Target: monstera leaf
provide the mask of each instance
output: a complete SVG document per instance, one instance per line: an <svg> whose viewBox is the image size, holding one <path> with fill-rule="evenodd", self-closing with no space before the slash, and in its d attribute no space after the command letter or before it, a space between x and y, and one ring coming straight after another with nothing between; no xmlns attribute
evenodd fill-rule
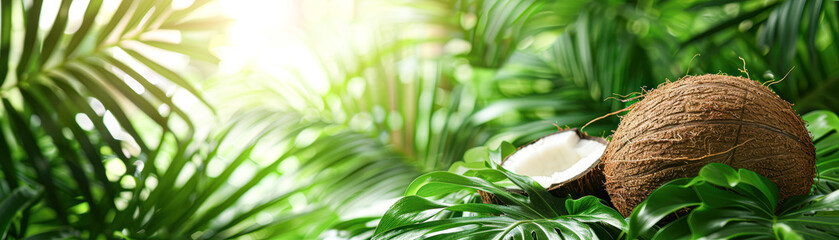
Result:
<svg viewBox="0 0 839 240"><path fill-rule="evenodd" d="M816 149L816 154L817 160L816 167L817 171L816 182L816 192L820 194L827 194L834 191L839 190L839 117L833 112L821 110L808 113L801 117L808 123L807 129L811 132Z"/></svg>
<svg viewBox="0 0 839 240"><path fill-rule="evenodd" d="M419 238L436 239L595 239L599 238L610 239L616 238L624 224L623 218L613 209L605 205L597 197L587 196L579 199L559 198L552 195L532 179L502 170L485 169L467 171L466 176L448 172L434 172L419 177L409 187L405 197L394 204L383 217L376 231L375 239L415 239ZM507 205L499 205L470 202L453 203L433 200L454 193L474 193L478 190L485 191L494 194ZM492 182L508 180L523 190L526 194L512 193Z"/></svg>
<svg viewBox="0 0 839 240"><path fill-rule="evenodd" d="M778 190L774 183L764 177L745 169L736 170L724 164L712 163L703 167L697 177L680 179L667 183L652 193L643 203L636 207L629 219L626 235L629 239L634 239L651 231L654 225L667 216L682 211L686 208L693 208L686 216L682 216L666 225L653 235L652 239L695 239L701 237L712 239L752 238L803 239L835 239L839 234L839 219L834 211L839 210L839 190L825 195L813 195L793 197L780 204Z"/></svg>

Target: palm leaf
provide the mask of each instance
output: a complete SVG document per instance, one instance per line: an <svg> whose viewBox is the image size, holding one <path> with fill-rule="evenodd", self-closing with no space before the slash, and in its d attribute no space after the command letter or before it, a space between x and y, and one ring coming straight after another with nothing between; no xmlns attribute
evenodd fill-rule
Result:
<svg viewBox="0 0 839 240"><path fill-rule="evenodd" d="M7 237L8 232L7 231L13 223L13 220L17 213L24 209L33 202L33 200L37 198L38 193L34 190L26 187L16 188L10 192L4 192L2 198L2 203L0 203L0 232L4 232L4 238ZM10 235L16 235L13 229Z"/></svg>
<svg viewBox="0 0 839 240"><path fill-rule="evenodd" d="M48 3L36 0L30 4L2 1L2 33L0 57L0 83L3 87L4 117L8 122L0 132L13 132L13 138L1 137L0 148L5 149L1 156L5 186L22 191L28 188L43 188L45 206L35 199L33 213L28 210L21 213L22 218L13 218L12 225L21 225L20 229L4 228L3 234L11 233L16 237L27 237L26 226L37 225L39 230L54 228L63 230L43 233L42 237L71 234L66 229L77 229L92 237L102 235L111 238L125 226L105 226L107 216L119 211L114 201L123 189L119 186L123 178L108 179L111 169L106 169L102 160L116 158L121 160L127 176L135 175L135 166L158 150L156 146L150 146L138 126L151 122L164 132L169 132L171 121L168 114L157 111L161 104L168 104L191 129L193 125L189 117L173 103L171 96L164 94L160 85L148 84L142 85L154 98L129 87L118 70L127 72L132 81L148 83L138 72L138 68L149 68L163 76L159 81L169 81L191 92L201 100L200 92L183 76L145 56L145 52L131 49L125 44L144 33L159 30L163 20L175 24L188 19L184 14L193 11L199 4L187 11L179 10L178 19L169 19L170 1L122 1L111 19L101 26L96 23L97 16L111 13L100 12L102 0L93 0L88 3L80 28L71 34L66 33L71 0ZM190 42L179 45L197 59L212 60L205 45ZM54 220L30 223L30 215L51 211L56 216ZM56 4L58 10L55 16L41 16L46 4ZM48 31L39 34L40 19L52 19L52 24ZM77 120L83 116L92 123L95 134L87 131ZM9 51L14 39L21 39L22 51ZM136 107L146 118L137 119L132 112ZM66 210L70 207L84 205L86 211ZM23 16L24 22L12 21L14 13ZM90 100L102 103L104 110L90 104ZM158 48L172 50L172 46L158 44ZM139 153L129 153L131 147L139 147ZM110 116L117 120L118 126L109 123ZM119 50L128 53L129 58L118 54ZM21 8L13 8L14 4L22 4ZM7 70L12 68L16 70L9 75ZM130 18L122 18L123 14L130 14ZM123 23L128 28L117 28ZM191 131L183 137L190 138ZM218 28L202 30L218 31ZM150 21L139 21L145 17Z"/></svg>

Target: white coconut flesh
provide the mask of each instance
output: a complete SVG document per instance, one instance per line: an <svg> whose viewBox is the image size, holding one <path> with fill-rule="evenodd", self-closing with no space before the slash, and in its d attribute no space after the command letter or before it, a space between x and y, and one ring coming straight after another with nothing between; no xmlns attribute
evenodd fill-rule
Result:
<svg viewBox="0 0 839 240"><path fill-rule="evenodd" d="M512 155L508 157L502 166L506 169L517 174L529 176L546 188L556 183L563 183L580 175L588 171L592 166L596 164L605 151L606 145L597 141L580 138L575 131L567 131L550 135L542 138L520 149Z"/></svg>

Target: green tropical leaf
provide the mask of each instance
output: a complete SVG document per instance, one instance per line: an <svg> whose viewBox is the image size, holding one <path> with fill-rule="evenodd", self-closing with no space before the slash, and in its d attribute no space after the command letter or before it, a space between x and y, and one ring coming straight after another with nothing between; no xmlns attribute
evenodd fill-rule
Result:
<svg viewBox="0 0 839 240"><path fill-rule="evenodd" d="M779 200L777 187L771 181L749 170L741 169L737 171L725 164L711 163L702 168L699 175L691 179L680 179L669 182L655 191L634 210L628 221L627 238L634 239L650 231L651 227L667 216L680 211L690 211L687 215L667 224L655 234L654 239L690 238L708 237L713 238L740 238L821 239L839 237L839 219L829 213L839 208L835 201L839 196L839 191L824 195L791 197L780 206L776 205Z"/></svg>
<svg viewBox="0 0 839 240"><path fill-rule="evenodd" d="M558 198L550 194L533 180L501 170L485 169L483 170L470 170L466 175L501 175L510 180L517 186L525 190L526 194L512 193L482 178L465 176L447 172L434 172L419 177L409 188L405 197L395 203L385 214L376 230L373 239L414 239L418 238L441 239L466 239L481 238L504 239L589 239L601 237L606 238L615 237L608 234L624 227L625 222L615 210L602 204L602 200L592 196L588 196L578 199ZM456 202L452 203L435 201L426 198L437 198L460 192L470 192L473 197L475 189L494 193L508 205L500 205L465 202ZM458 214L459 217L445 217L449 214Z"/></svg>
<svg viewBox="0 0 839 240"><path fill-rule="evenodd" d="M839 190L839 118L835 113L822 110L808 113L801 117L808 123L807 128L813 136L814 144L816 148L816 159L817 157L816 168L817 172L815 189L818 194L827 194L834 191Z"/></svg>
<svg viewBox="0 0 839 240"><path fill-rule="evenodd" d="M115 232L147 230L156 235L156 228L141 229L141 221L126 221L125 207L119 202L128 201L132 207L138 207L143 188L125 187L145 179L156 166L147 164L143 176L135 171L139 163L141 170L146 158L153 158L165 144L148 143L148 123L166 136L172 122L167 111L160 111L162 105L166 105L191 127L184 138L191 139L193 123L186 113L173 103L172 95L163 93L159 85L150 84L139 72L143 68L159 68L158 59L112 66L105 62L122 63L117 49L125 49L122 44L136 39L142 33L159 30L160 22L167 20L172 1L122 1L115 12L101 11L103 0L89 1L77 30L68 33L72 0L54 2L35 1L30 3L2 1L2 38L0 42L0 68L3 102L3 124L0 128L0 163L3 167L4 186L13 189L33 188L43 190L43 197L36 199L24 210L21 218L8 218L11 223L3 226L20 226L19 230L10 227L12 238L61 236L72 237L87 236L113 238ZM180 84L201 98L200 94L182 73L165 72L166 77L154 80ZM195 56L206 58L210 49L193 47L199 43L184 42L181 46ZM196 181L175 190L187 190L172 202L189 196L187 192L199 189ZM109 14L114 14L109 21L99 24L96 19ZM52 25L44 32L42 20L52 20ZM139 90L128 81L147 83ZM122 171L113 168L112 160L118 160ZM120 71L128 73L128 78L142 78L137 80L126 80ZM115 216L119 216L111 226L104 224ZM20 49L10 50L15 47L20 38ZM150 92L154 98L144 96L143 92ZM59 231L43 231L51 228L63 229ZM46 13L53 6L57 12ZM124 23L129 29L117 28ZM135 117L134 108L142 113ZM168 172L176 176L180 170ZM131 16L127 20L122 16L127 13ZM147 22L139 21L148 15ZM129 51L139 55L145 52ZM130 192L134 197L125 199ZM7 72L11 68L17 68L11 73ZM83 125L85 119L91 126ZM184 163L187 155L182 155Z"/></svg>

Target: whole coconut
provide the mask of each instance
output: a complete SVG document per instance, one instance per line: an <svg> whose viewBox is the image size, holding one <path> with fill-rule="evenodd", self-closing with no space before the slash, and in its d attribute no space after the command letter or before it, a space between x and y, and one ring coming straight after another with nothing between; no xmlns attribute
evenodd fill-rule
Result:
<svg viewBox="0 0 839 240"><path fill-rule="evenodd" d="M808 193L813 183L815 159L815 149L804 121L794 111L791 104L781 99L767 87L755 81L739 77L717 75L688 76L647 93L644 99L634 104L631 111L623 117L620 124L604 154L603 159L606 187L614 205L622 215L629 216L634 208L648 197L650 193L668 181L678 178L696 176L701 167L712 162L723 163L733 167L749 169L770 179L778 186L781 199Z"/></svg>

